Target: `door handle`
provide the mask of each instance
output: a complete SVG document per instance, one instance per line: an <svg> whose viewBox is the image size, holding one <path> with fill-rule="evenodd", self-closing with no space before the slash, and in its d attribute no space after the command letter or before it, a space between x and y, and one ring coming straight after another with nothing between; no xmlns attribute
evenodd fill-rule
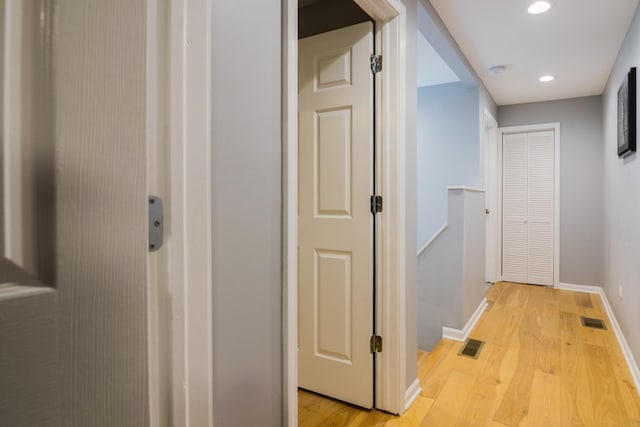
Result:
<svg viewBox="0 0 640 427"><path fill-rule="evenodd" d="M490 210L489 209L485 209L485 213L488 214L490 214Z"/></svg>

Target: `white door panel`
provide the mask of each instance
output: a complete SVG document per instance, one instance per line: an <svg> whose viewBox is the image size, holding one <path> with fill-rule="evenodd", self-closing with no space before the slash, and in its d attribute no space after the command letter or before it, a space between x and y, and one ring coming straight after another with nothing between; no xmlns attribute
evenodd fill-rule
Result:
<svg viewBox="0 0 640 427"><path fill-rule="evenodd" d="M503 227L503 280L518 283L527 283L527 248L526 244L527 240L527 229L526 224L522 221L509 221L505 219Z"/></svg>
<svg viewBox="0 0 640 427"><path fill-rule="evenodd" d="M553 286L553 271L554 237L553 233L554 203L554 131L544 131L542 132L533 132L528 134L528 231L528 269L529 283Z"/></svg>
<svg viewBox="0 0 640 427"><path fill-rule="evenodd" d="M323 394L364 407L372 408L373 388L372 356L369 343L373 328L373 281L372 236L373 218L369 209L369 197L372 193L373 162L373 77L369 68L369 57L373 50L373 25L369 22L300 40L299 45L299 323L299 386Z"/></svg>
<svg viewBox="0 0 640 427"><path fill-rule="evenodd" d="M527 262L526 247L527 238L526 215L527 183L526 134L510 134L503 137L503 236L503 280L522 283L526 282L527 272L526 266Z"/></svg>

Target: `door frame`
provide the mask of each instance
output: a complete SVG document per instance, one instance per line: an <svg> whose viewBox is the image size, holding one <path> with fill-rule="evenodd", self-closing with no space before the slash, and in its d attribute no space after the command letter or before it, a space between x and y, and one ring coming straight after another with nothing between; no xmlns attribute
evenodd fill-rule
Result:
<svg viewBox="0 0 640 427"><path fill-rule="evenodd" d="M405 411L406 371L406 319L404 315L406 303L405 243L406 237L405 217L406 205L405 163L406 91L406 9L401 0L354 0L376 23L376 52L383 55L383 72L376 75L376 114L379 119L375 130L381 164L380 193L385 198L385 208L378 220L379 255L377 285L378 304L375 308L377 321L376 329L384 339L384 352L377 355L376 372L376 400L378 408L394 413L401 413ZM298 382L297 369L297 256L298 234L297 230L298 158L297 148L298 44L298 0L285 0L283 10L283 211L283 298L284 416L288 427L297 425L297 396Z"/></svg>
<svg viewBox="0 0 640 427"><path fill-rule="evenodd" d="M503 135L508 134L554 130L554 270L553 287L558 287L560 283L559 274L560 268L559 264L560 252L560 122L548 123L516 126L502 127L498 128L498 209L500 225L498 231L499 259L498 280L502 280L502 262L503 256L502 249L502 226L503 218L502 214L503 196L502 192L503 168Z"/></svg>
<svg viewBox="0 0 640 427"><path fill-rule="evenodd" d="M147 93L149 130L155 122L156 132L147 132L148 147L154 144L154 139L167 141L163 147L148 152L149 161L156 161L160 170L155 177L157 188L164 190L164 223L165 247L150 256L164 252L164 258L157 263L158 271L166 276L166 287L162 290L162 283L149 278L150 310L149 342L150 374L150 387L162 380L152 369L170 368L169 384L159 383L163 388L150 397L150 415L163 425L180 427L197 426L213 426L213 369L212 230L211 130L212 100L211 80L212 70L212 0L152 0L148 5L147 57ZM164 335L170 335L165 344L171 359L160 365L151 359L164 343L157 341ZM165 121L162 115L154 114L155 104L168 106ZM170 416L161 408L158 404L171 406ZM159 305L156 316L152 318L154 301ZM161 292L154 291L153 286L161 288Z"/></svg>
<svg viewBox="0 0 640 427"><path fill-rule="evenodd" d="M481 135L482 147L480 152L483 159L480 163L483 169L480 177L484 181L481 187L485 188L488 208L493 215L488 219L493 222L490 226L485 223L486 231L486 241L485 282L496 283L501 263L498 256L499 250L501 246L497 239L491 242L489 236L496 238L498 234L498 228L497 220L499 212L497 208L498 202L498 170L497 163L495 170L490 169L492 159L497 162L498 159L498 124L496 120L488 109L484 106L483 111ZM495 138L491 138L487 139L486 131L488 124L495 132ZM493 263L493 275L489 274L489 265ZM494 200L489 200L492 194ZM493 257L488 257L490 252Z"/></svg>

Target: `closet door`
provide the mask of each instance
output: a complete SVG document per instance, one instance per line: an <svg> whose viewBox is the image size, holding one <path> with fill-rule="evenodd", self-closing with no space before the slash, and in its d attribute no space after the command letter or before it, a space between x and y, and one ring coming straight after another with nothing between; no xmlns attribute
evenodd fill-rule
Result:
<svg viewBox="0 0 640 427"><path fill-rule="evenodd" d="M503 234L503 255L502 270L503 280L520 283L527 283L527 193L527 133L509 134L503 136Z"/></svg>
<svg viewBox="0 0 640 427"><path fill-rule="evenodd" d="M527 283L553 286L554 256L554 131L549 131L528 133L527 144L528 173L527 210L527 233L528 237L527 254Z"/></svg>
<svg viewBox="0 0 640 427"><path fill-rule="evenodd" d="M503 281L553 286L554 256L554 131L529 132L503 135Z"/></svg>

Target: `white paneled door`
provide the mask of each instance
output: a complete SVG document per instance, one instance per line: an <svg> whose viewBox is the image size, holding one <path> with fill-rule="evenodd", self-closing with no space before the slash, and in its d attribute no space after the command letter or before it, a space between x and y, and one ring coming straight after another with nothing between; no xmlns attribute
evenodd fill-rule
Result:
<svg viewBox="0 0 640 427"><path fill-rule="evenodd" d="M299 40L299 265L298 340L299 386L303 388L368 408L373 406L373 357L369 347L373 328L373 216L370 211L369 199L373 185L373 77L369 66L370 56L373 52L373 29L370 21L361 24Z"/></svg>
<svg viewBox="0 0 640 427"><path fill-rule="evenodd" d="M503 134L503 180L502 184L503 206L502 278L506 281L552 286L554 277L554 210L554 131L541 131L537 132Z"/></svg>

